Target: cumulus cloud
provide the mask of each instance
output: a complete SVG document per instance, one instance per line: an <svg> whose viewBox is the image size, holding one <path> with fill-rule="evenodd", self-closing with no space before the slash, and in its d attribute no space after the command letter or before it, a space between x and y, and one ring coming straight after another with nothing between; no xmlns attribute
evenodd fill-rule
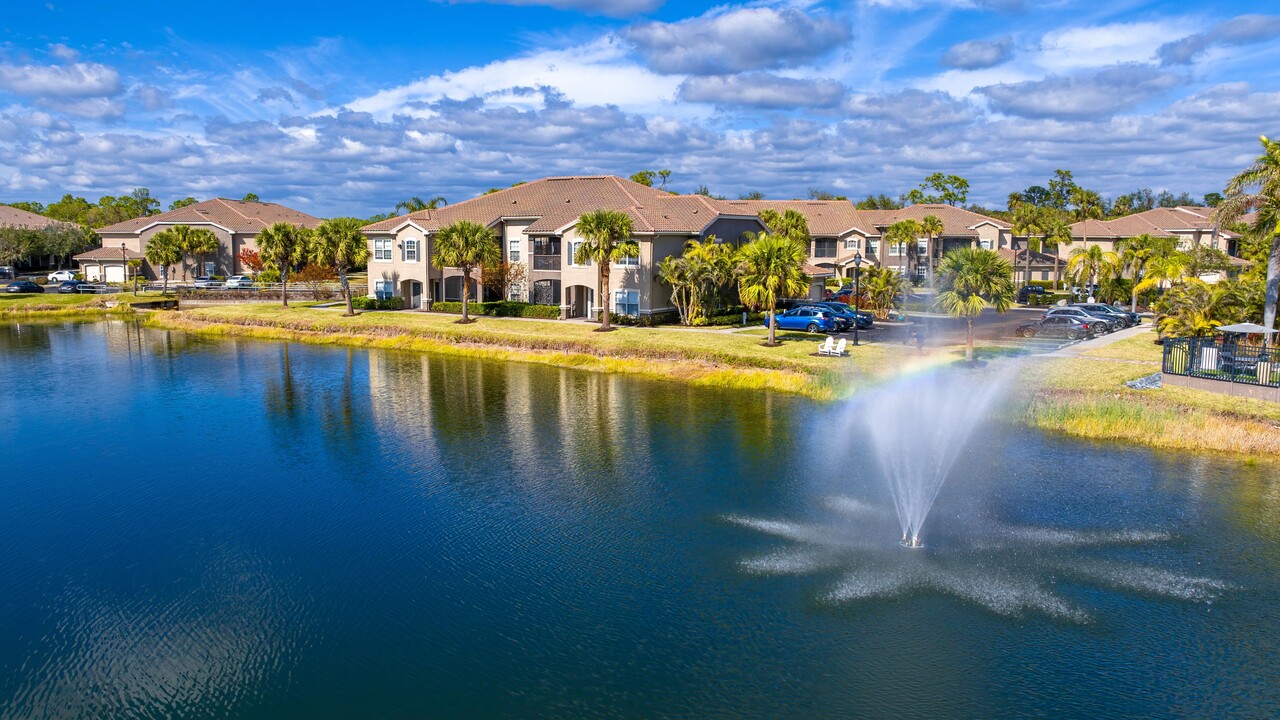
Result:
<svg viewBox="0 0 1280 720"><path fill-rule="evenodd" d="M46 109L82 118L104 121L120 119L125 113L125 107L123 103L115 99L103 97L91 98L54 98L37 100L37 104Z"/></svg>
<svg viewBox="0 0 1280 720"><path fill-rule="evenodd" d="M769 73L758 72L729 76L693 76L684 81L677 92L682 101L769 108L812 107L829 107L838 103L846 92L845 86L838 81L827 79L802 79L782 77Z"/></svg>
<svg viewBox="0 0 1280 720"><path fill-rule="evenodd" d="M978 88L977 92L986 97L992 108L1000 113L1038 118L1065 118L1104 117L1132 107L1164 93L1183 82L1180 76L1143 65L1127 64L1069 76L1053 76L1040 80L994 85Z"/></svg>
<svg viewBox="0 0 1280 720"><path fill-rule="evenodd" d="M1044 69L1060 73L1082 69L1104 67L1127 63L1145 63L1153 60L1156 48L1170 37L1177 37L1197 27L1188 20L1167 19L1162 20L1069 27L1047 33L1042 39L1035 62Z"/></svg>
<svg viewBox="0 0 1280 720"><path fill-rule="evenodd" d="M796 8L740 7L731 9L718 8L702 16L670 23L653 22L637 25L623 31L623 36L633 43L650 67L661 73L718 75L802 65L850 41L851 35L848 23L827 15L806 13Z"/></svg>
<svg viewBox="0 0 1280 720"><path fill-rule="evenodd" d="M482 3L518 6L542 6L562 10L573 10L593 14L615 17L626 17L650 12L664 5L664 0L444 0L451 3Z"/></svg>
<svg viewBox="0 0 1280 720"><path fill-rule="evenodd" d="M120 77L115 69L101 64L77 62L65 65L26 65L0 64L0 88L22 96L69 98L102 97L116 95L121 91Z"/></svg>
<svg viewBox="0 0 1280 720"><path fill-rule="evenodd" d="M1280 36L1280 16L1270 15L1241 15L1214 25L1209 31L1195 34L1167 43L1159 47L1157 54L1164 66L1190 64L1198 56L1210 47L1242 45L1262 42Z"/></svg>
<svg viewBox="0 0 1280 720"><path fill-rule="evenodd" d="M985 69L1001 64L1010 58L1013 46L1012 39L1008 36L991 40L973 40L952 45L942 57L942 64L953 68L965 70Z"/></svg>
<svg viewBox="0 0 1280 720"><path fill-rule="evenodd" d="M971 103L955 98L944 92L932 92L911 89L885 94L859 94L850 96L843 106L850 117L874 120L886 127L900 127L909 129L928 128L972 124L977 118L977 111Z"/></svg>
<svg viewBox="0 0 1280 720"><path fill-rule="evenodd" d="M140 102L147 111L156 111L168 109L174 106L170 94L163 89L150 85L139 85L132 90L131 97Z"/></svg>

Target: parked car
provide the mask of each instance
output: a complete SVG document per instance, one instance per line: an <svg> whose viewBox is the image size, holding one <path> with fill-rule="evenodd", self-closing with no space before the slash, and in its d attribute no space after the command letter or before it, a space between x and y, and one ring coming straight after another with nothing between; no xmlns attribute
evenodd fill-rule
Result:
<svg viewBox="0 0 1280 720"><path fill-rule="evenodd" d="M72 279L60 283L57 287L57 291L62 294L76 294L82 292L81 288L87 286L91 288L90 284L81 280ZM91 289L84 292L91 292Z"/></svg>
<svg viewBox="0 0 1280 720"><path fill-rule="evenodd" d="M14 268L11 266L0 266L0 279L13 279L15 276Z"/></svg>
<svg viewBox="0 0 1280 720"><path fill-rule="evenodd" d="M211 277L207 276L196 277L193 283L193 287L198 288L219 288L223 287L222 282Z"/></svg>
<svg viewBox="0 0 1280 720"><path fill-rule="evenodd" d="M1073 317L1092 324L1096 322L1101 327L1100 332L1109 332L1120 329L1122 325L1120 320L1090 313L1080 308L1067 306L1050 308L1041 318L1047 318L1052 316L1063 317Z"/></svg>
<svg viewBox="0 0 1280 720"><path fill-rule="evenodd" d="M795 305L792 309L806 309L814 311L821 314L826 314L830 316L834 323L836 332L843 332L853 327L853 318L844 316L825 306L820 303L814 302Z"/></svg>
<svg viewBox="0 0 1280 720"><path fill-rule="evenodd" d="M1017 294L1017 300L1019 303L1026 304L1034 298L1038 302L1044 302L1047 293L1046 289L1040 286L1032 285L1021 287Z"/></svg>
<svg viewBox="0 0 1280 720"><path fill-rule="evenodd" d="M59 270L48 274L47 279L50 282L61 282L74 280L76 274L73 270Z"/></svg>
<svg viewBox="0 0 1280 720"><path fill-rule="evenodd" d="M37 284L28 280L17 280L8 284L5 288L5 292L10 293L44 293L44 288Z"/></svg>
<svg viewBox="0 0 1280 720"><path fill-rule="evenodd" d="M864 311L856 311L845 302L825 301L815 304L833 312L837 317L845 320L847 327L852 327L855 323L859 329L869 329L873 324L873 317L871 313Z"/></svg>
<svg viewBox="0 0 1280 720"><path fill-rule="evenodd" d="M801 306L786 311L775 316L775 320L779 329L794 330L802 330L813 333L822 332L831 332L836 330L837 324L831 313L822 311L808 306ZM767 315L764 320L764 326L768 328L769 322Z"/></svg>
<svg viewBox="0 0 1280 720"><path fill-rule="evenodd" d="M1021 325L1016 330L1017 335L1030 338L1039 336L1064 338L1074 340L1082 339L1094 334L1094 327L1088 322L1074 317L1058 316L1048 316L1038 321Z"/></svg>
<svg viewBox="0 0 1280 720"><path fill-rule="evenodd" d="M228 278L224 286L229 289L242 289L254 287L254 281L252 277L243 275L235 275Z"/></svg>
<svg viewBox="0 0 1280 720"><path fill-rule="evenodd" d="M1103 303L1073 303L1070 307L1078 307L1093 314L1099 314L1120 319L1126 327L1131 327L1140 323L1140 317L1137 313L1133 313L1121 308L1111 305Z"/></svg>

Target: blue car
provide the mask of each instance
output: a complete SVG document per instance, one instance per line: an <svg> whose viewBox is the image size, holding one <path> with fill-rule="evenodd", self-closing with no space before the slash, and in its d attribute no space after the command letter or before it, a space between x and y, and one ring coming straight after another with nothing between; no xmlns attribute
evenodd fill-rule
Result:
<svg viewBox="0 0 1280 720"><path fill-rule="evenodd" d="M830 301L823 301L825 302L814 303L818 306L829 309L839 318L844 319L846 327L850 327L856 322L859 329L867 329L873 326L873 317L871 313L864 311L856 311L850 306L845 303Z"/></svg>
<svg viewBox="0 0 1280 720"><path fill-rule="evenodd" d="M832 332L836 330L836 322L830 313L821 311L811 307L798 307L776 315L777 328L788 330L803 330L811 333L826 332ZM767 315L763 326L768 327L769 323Z"/></svg>

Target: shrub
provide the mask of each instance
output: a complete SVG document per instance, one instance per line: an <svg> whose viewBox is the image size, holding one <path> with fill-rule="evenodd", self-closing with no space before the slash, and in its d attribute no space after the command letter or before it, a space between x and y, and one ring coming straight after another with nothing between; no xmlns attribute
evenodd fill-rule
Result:
<svg viewBox="0 0 1280 720"><path fill-rule="evenodd" d="M538 318L547 319L558 319L560 315L559 307L554 305L540 305L514 301L493 301L491 302L475 302L469 303L469 313L478 316ZM451 301L437 301L432 304L431 309L438 312L457 314L462 314L462 303Z"/></svg>
<svg viewBox="0 0 1280 720"><path fill-rule="evenodd" d="M670 324L675 324L680 322L679 312L674 310L636 317L611 313L610 318L612 323L620 325L651 327Z"/></svg>
<svg viewBox="0 0 1280 720"><path fill-rule="evenodd" d="M403 299L398 297L393 297L384 299L370 298L366 296L357 296L352 298L352 304L355 309L368 310L402 310L404 305Z"/></svg>
<svg viewBox="0 0 1280 720"><path fill-rule="evenodd" d="M33 282L38 285L43 286L48 285L48 281L47 276L38 276L33 278Z"/></svg>

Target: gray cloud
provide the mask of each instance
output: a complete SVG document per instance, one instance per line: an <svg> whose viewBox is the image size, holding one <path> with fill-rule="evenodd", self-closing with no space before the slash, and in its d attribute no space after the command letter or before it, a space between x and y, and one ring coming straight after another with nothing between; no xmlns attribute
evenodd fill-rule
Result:
<svg viewBox="0 0 1280 720"><path fill-rule="evenodd" d="M0 63L0 89L5 89L19 95L35 97L78 98L115 96L122 90L118 72L114 69L97 63L74 63L66 65L14 65Z"/></svg>
<svg viewBox="0 0 1280 720"><path fill-rule="evenodd" d="M444 0L451 3L481 3L517 6L542 6L562 10L571 10L613 17L628 17L653 11L664 5L664 0Z"/></svg>
<svg viewBox="0 0 1280 720"><path fill-rule="evenodd" d="M1280 16L1270 15L1241 15L1214 25L1209 31L1193 35L1164 44L1158 49L1157 54L1164 66L1190 64L1198 55L1213 46L1227 46L1251 44L1265 41L1280 36Z"/></svg>
<svg viewBox="0 0 1280 720"><path fill-rule="evenodd" d="M37 104L41 107L74 116L89 119L104 121L117 120L125 115L125 105L118 100L105 97L91 97L89 98L42 98L37 100Z"/></svg>
<svg viewBox="0 0 1280 720"><path fill-rule="evenodd" d="M844 108L850 117L873 120L886 129L902 128L914 131L921 129L972 124L977 118L977 113L973 105L966 101L957 99L944 92L932 92L911 89L892 93L875 95L869 94L852 95L845 103Z"/></svg>
<svg viewBox="0 0 1280 720"><path fill-rule="evenodd" d="M1159 95L1184 82L1183 77L1143 65L1125 64L1070 76L1052 76L1042 80L979 87L976 91L987 98L992 108L1000 113L1037 118L1075 118L1104 117L1132 107Z"/></svg>
<svg viewBox="0 0 1280 720"><path fill-rule="evenodd" d="M140 102L147 111L157 111L172 108L173 104L171 96L165 91L157 87L148 85L142 85L134 88L130 96Z"/></svg>
<svg viewBox="0 0 1280 720"><path fill-rule="evenodd" d="M970 70L993 67L1002 63L1009 59L1012 53L1012 39L1007 36L991 40L973 40L952 45L941 58L942 64L953 68Z"/></svg>
<svg viewBox="0 0 1280 720"><path fill-rule="evenodd" d="M651 22L634 26L623 31L623 36L634 44L649 66L658 72L679 74L722 75L754 70L796 66L816 58L849 41L851 36L848 24L826 15L811 15L792 8L747 7L728 10L718 10L699 17L672 23Z"/></svg>
<svg viewBox="0 0 1280 720"><path fill-rule="evenodd" d="M262 89L255 98L256 102L265 104L274 103L286 103L291 105L295 105L293 95L286 89L282 87L276 86Z"/></svg>
<svg viewBox="0 0 1280 720"><path fill-rule="evenodd" d="M798 79L782 77L769 73L758 72L728 76L695 76L684 81L678 91L679 99L689 102L713 103L720 105L737 105L763 108L830 107L838 103L846 92L845 86L838 81L826 79Z"/></svg>

